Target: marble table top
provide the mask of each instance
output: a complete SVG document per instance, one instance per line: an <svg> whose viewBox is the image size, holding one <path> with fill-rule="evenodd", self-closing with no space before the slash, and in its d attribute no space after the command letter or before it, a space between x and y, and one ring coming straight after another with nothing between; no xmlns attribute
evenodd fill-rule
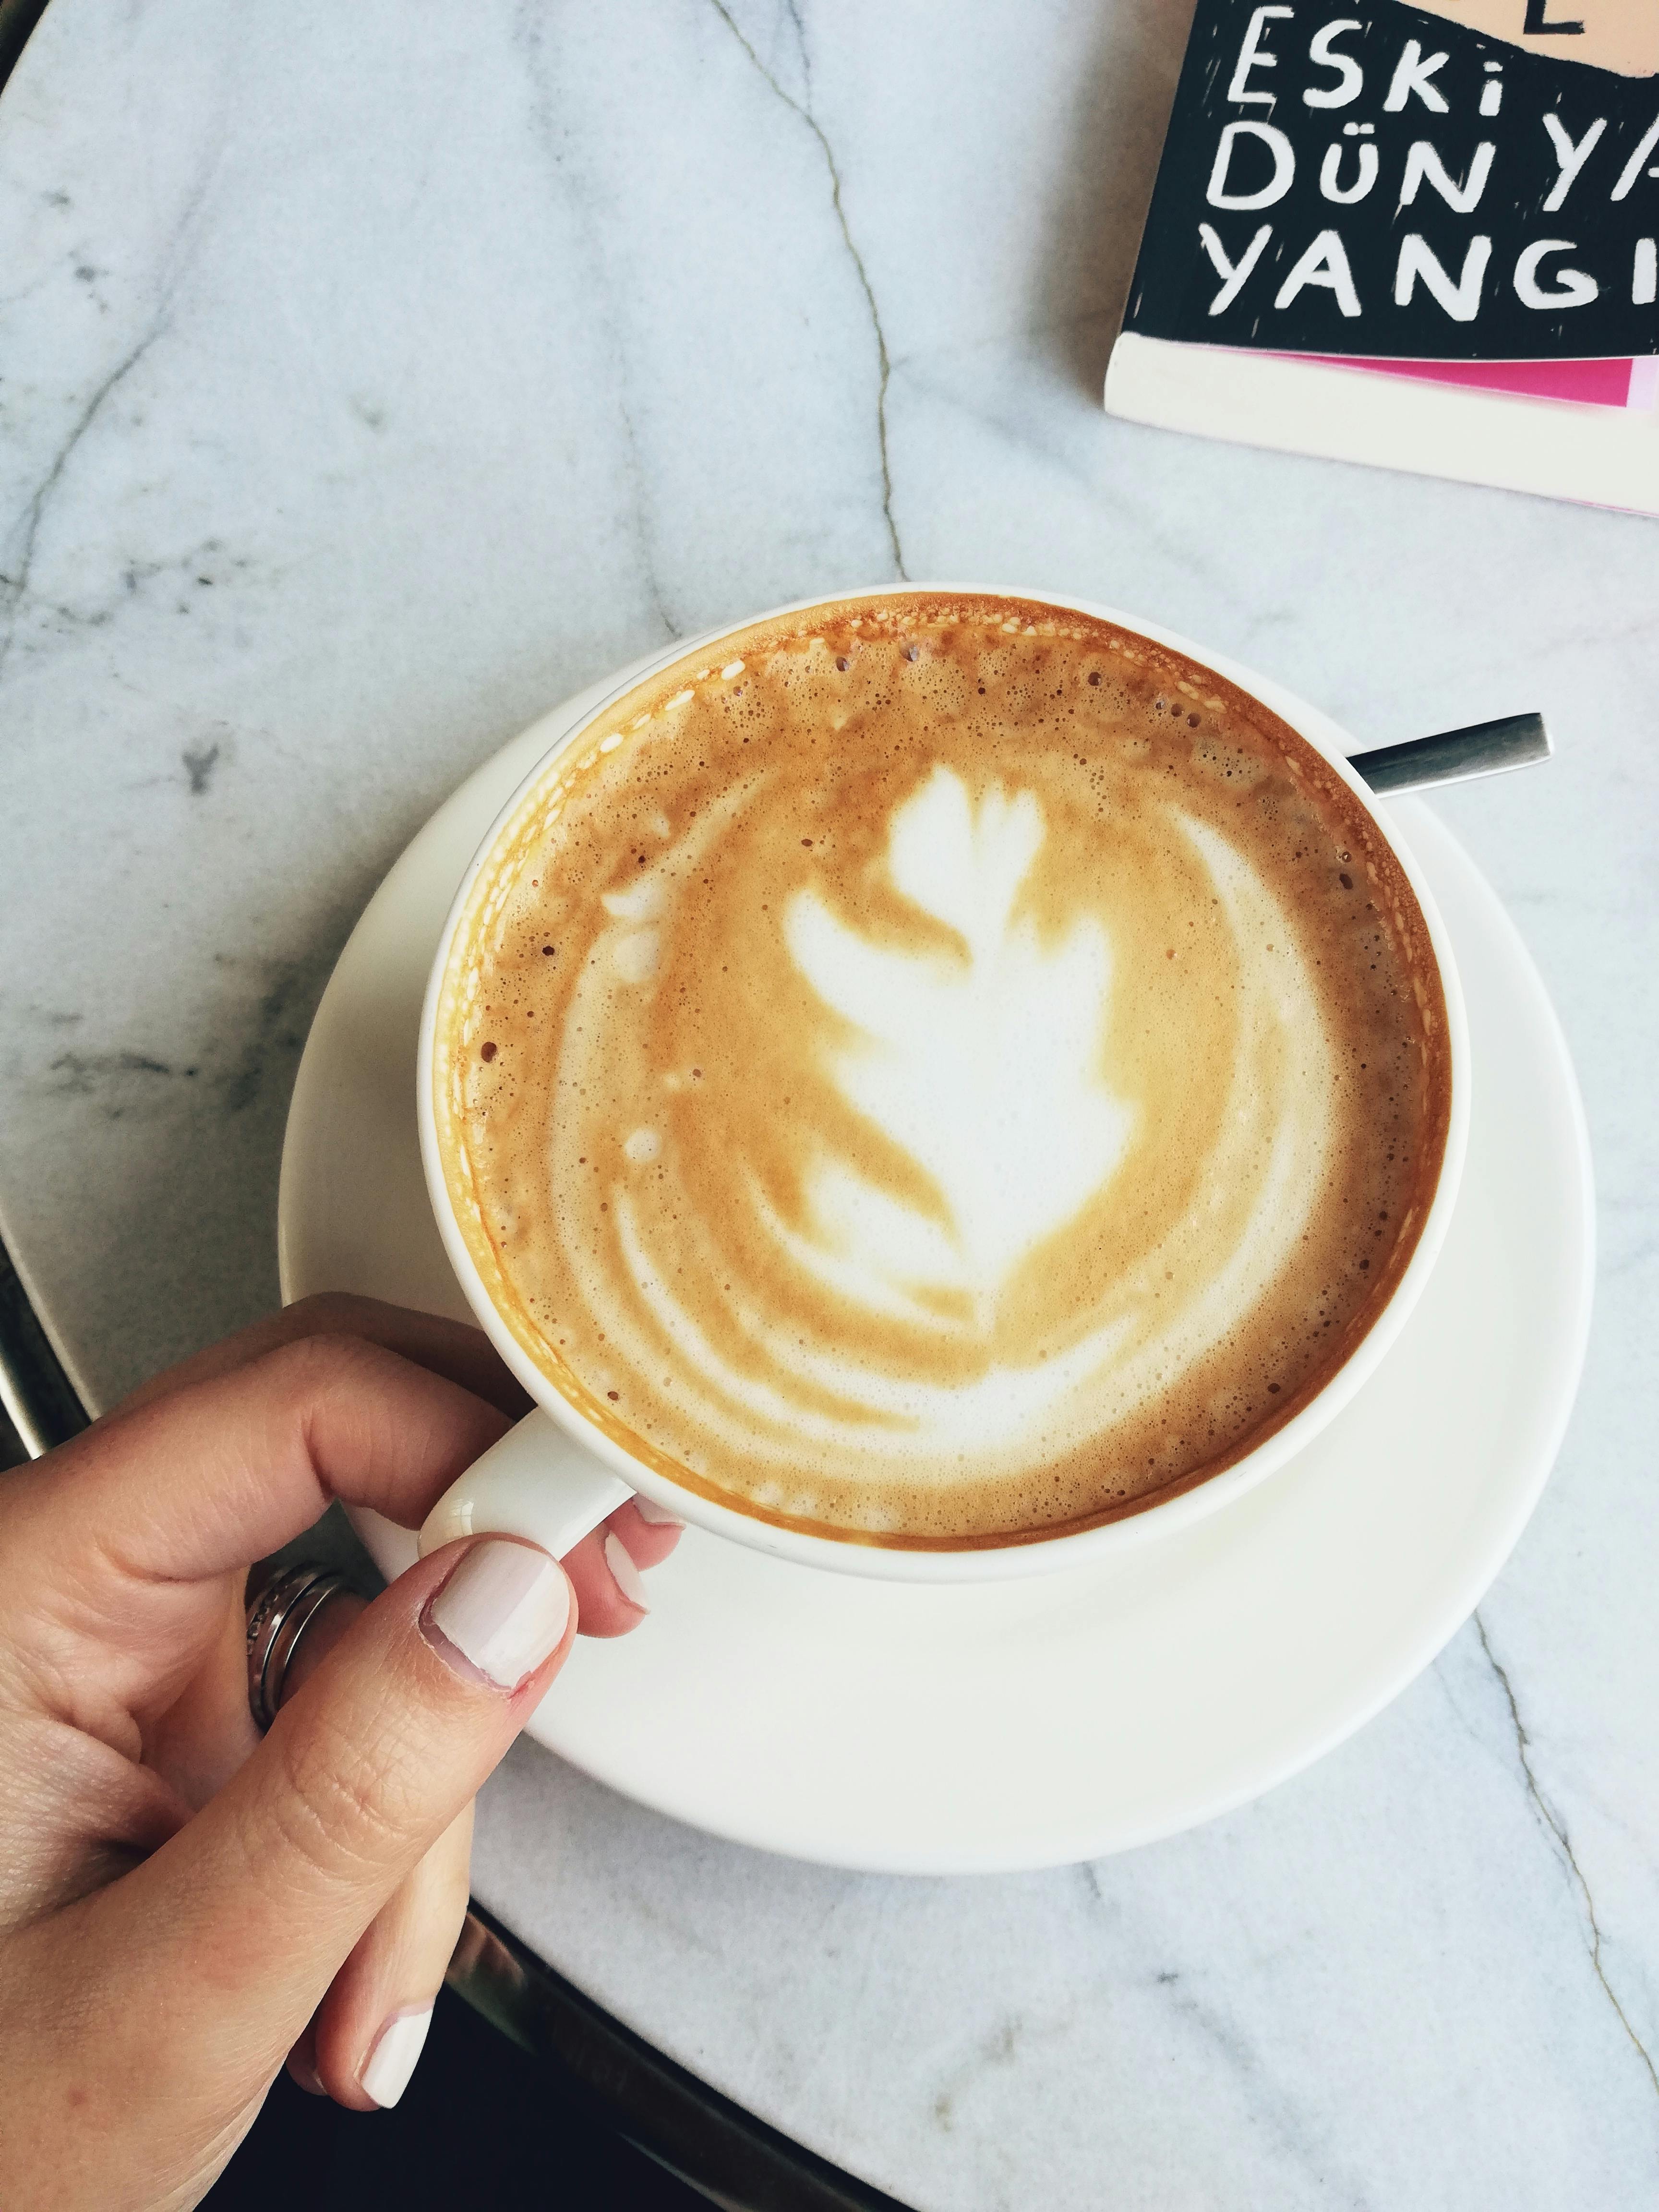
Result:
<svg viewBox="0 0 1659 2212"><path fill-rule="evenodd" d="M789 599L908 574L1048 586L1141 611L1283 678L1372 743L1538 706L1557 732L1554 767L1447 797L1443 810L1509 902L1558 1002L1583 1081L1601 1188L1602 1286L1585 1389L1543 1506L1478 1618L1397 1704L1317 1769L1210 1827L1119 1860L1023 1879L873 1880L768 1858L672 1826L520 1747L485 1796L476 1881L488 1904L618 2015L765 2118L915 2206L1399 2211L1647 2208L1659 2197L1659 1698L1655 1085L1659 535L1648 521L1142 431L1104 418L1098 391L1184 37L1184 9L1160 0L630 0L617 7L422 0L54 0L0 105L0 1200L5 1231L93 1404L274 1301L273 1200L286 1101L310 1013L352 920L410 833L467 770L546 706L667 638Z"/></svg>

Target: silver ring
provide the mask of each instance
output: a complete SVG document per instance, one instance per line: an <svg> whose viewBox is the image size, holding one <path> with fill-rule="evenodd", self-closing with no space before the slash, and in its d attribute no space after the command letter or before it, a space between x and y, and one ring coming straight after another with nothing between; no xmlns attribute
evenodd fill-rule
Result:
<svg viewBox="0 0 1659 2212"><path fill-rule="evenodd" d="M262 1734L269 1729L279 1709L286 1674L307 1627L335 1596L350 1592L350 1585L343 1576L313 1565L301 1564L284 1570L265 1586L247 1614L246 1644L249 1705L255 1723Z"/></svg>

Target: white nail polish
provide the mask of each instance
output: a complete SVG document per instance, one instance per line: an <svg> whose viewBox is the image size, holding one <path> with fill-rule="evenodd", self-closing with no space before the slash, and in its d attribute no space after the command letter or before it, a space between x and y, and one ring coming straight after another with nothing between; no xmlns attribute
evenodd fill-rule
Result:
<svg viewBox="0 0 1659 2212"><path fill-rule="evenodd" d="M648 1612L649 1607L640 1571L618 1537L614 1533L607 1534L604 1547L606 1564L623 1598L641 1612Z"/></svg>
<svg viewBox="0 0 1659 2212"><path fill-rule="evenodd" d="M426 1610L428 1620L468 1662L501 1688L514 1689L557 1648L568 1626L570 1589L559 1565L539 1549L506 1539L486 1539L470 1549Z"/></svg>
<svg viewBox="0 0 1659 2212"><path fill-rule="evenodd" d="M641 1518L649 1525L677 1529L683 1528L685 1524L678 1516L641 1494L635 1494L633 1503Z"/></svg>
<svg viewBox="0 0 1659 2212"><path fill-rule="evenodd" d="M423 2009L396 2014L385 2024L359 2074L360 2087L380 2107L386 2110L397 2105L412 2075L426 2040L434 2009L429 2004Z"/></svg>

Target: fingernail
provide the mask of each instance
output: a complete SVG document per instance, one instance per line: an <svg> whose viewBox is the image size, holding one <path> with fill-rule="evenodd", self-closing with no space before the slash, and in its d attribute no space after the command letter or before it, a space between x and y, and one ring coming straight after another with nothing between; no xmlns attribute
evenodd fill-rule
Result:
<svg viewBox="0 0 1659 2212"><path fill-rule="evenodd" d="M636 1493L633 1502L641 1518L648 1524L678 1529L684 1527L684 1522L677 1516L641 1494Z"/></svg>
<svg viewBox="0 0 1659 2212"><path fill-rule="evenodd" d="M424 1611L422 1625L429 1643L447 1660L447 1644L497 1687L514 1689L557 1649L569 1621L570 1588L559 1565L540 1549L509 1540L489 1538L471 1548Z"/></svg>
<svg viewBox="0 0 1659 2212"><path fill-rule="evenodd" d="M640 1571L618 1537L613 1533L606 1535L604 1549L606 1563L620 1592L628 1602L643 1613L648 1612L649 1607Z"/></svg>
<svg viewBox="0 0 1659 2212"><path fill-rule="evenodd" d="M422 2051L432 2018L433 2008L429 2006L394 2015L384 2026L358 2075L361 2088L382 2109L395 2107L408 2084Z"/></svg>

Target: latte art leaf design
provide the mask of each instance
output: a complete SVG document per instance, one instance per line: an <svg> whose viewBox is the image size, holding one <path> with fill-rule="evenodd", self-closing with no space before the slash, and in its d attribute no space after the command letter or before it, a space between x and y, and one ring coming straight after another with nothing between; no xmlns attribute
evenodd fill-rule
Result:
<svg viewBox="0 0 1659 2212"><path fill-rule="evenodd" d="M1059 944L1045 945L1031 920L1016 915L1017 896L1046 834L1038 798L993 786L975 805L962 779L942 765L892 817L887 861L896 888L959 939L961 948L921 952L873 943L837 916L815 889L798 891L785 915L785 933L791 956L819 996L857 1035L824 1054L842 1094L921 1168L939 1194L945 1221L899 1204L837 1160L821 1157L808 1173L806 1203L820 1240L852 1270L897 1289L930 1284L970 1292L980 1328L992 1324L997 1292L1012 1267L1103 1187L1121 1159L1136 1118L1133 1106L1112 1095L1101 1070L1112 964L1106 933L1094 915L1079 916Z"/></svg>
<svg viewBox="0 0 1659 2212"><path fill-rule="evenodd" d="M1291 950L1294 925L1244 853L1177 807L1151 802L1218 910L1218 944L1237 1007L1212 1037L1226 1095L1212 1102L1207 1145L1170 1127L1151 1129L1152 1148L1190 1152L1196 1179L1154 1249L1102 1278L1087 1259L1108 1232L1099 1209L1146 1117L1110 1090L1101 1064L1113 972L1108 932L1095 912L1072 913L1047 943L1020 899L1043 854L1045 814L1036 793L990 783L975 799L961 775L936 763L887 817L881 867L913 924L896 944L876 940L838 915L814 882L797 885L781 916L787 963L810 988L812 1018L784 1024L788 1148L811 1146L793 1204L775 1202L757 1167L743 1173L726 1202L661 1209L636 1176L615 1179L572 1252L581 1295L630 1369L646 1371L664 1346L685 1376L704 1432L736 1454L757 1435L789 1431L822 1462L924 1468L1012 1454L1103 1403L1121 1415L1147 1404L1207 1358L1283 1267L1304 1226L1328 1152L1333 1071L1311 977ZM607 921L574 998L566 1066L579 1093L601 1085L600 1040L614 1048L617 983L635 1006L641 979L626 957L641 931L673 935L677 902L649 873L601 902ZM856 1124L878 1134L890 1175L884 1186L833 1148L830 1106L804 1109L805 1062L816 1063ZM660 865L691 878L767 804L763 781L711 811L677 864L672 842ZM694 1103L679 1140L688 1152L746 1152L736 1127ZM1030 1263L1038 1255L1073 1292L1043 1318ZM716 1273L725 1279L717 1306L701 1304L682 1285ZM767 903L764 938L741 948L763 969L776 931ZM555 1150L554 1182L574 1179ZM1252 956L1280 945L1282 964Z"/></svg>

